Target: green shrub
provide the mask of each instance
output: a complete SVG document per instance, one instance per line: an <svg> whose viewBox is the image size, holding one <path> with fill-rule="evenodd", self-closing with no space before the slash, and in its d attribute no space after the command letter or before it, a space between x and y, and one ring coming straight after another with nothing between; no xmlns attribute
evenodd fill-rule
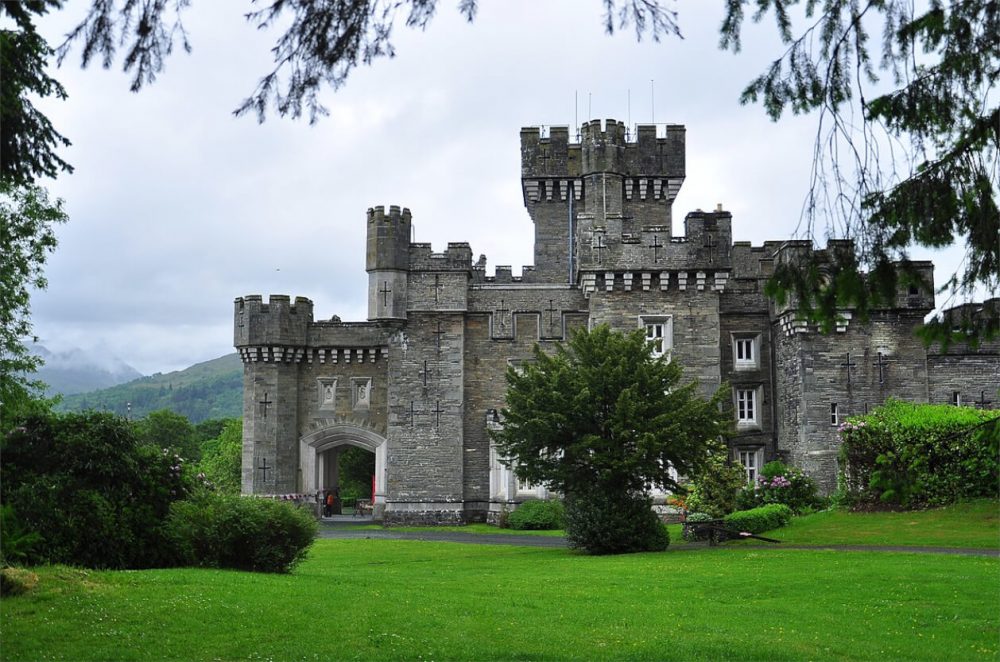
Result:
<svg viewBox="0 0 1000 662"><path fill-rule="evenodd" d="M798 468L786 466L781 461L774 461L764 465L753 485L744 487L737 499L740 509L745 510L773 503L788 505L795 513L804 513L823 504L823 499L817 495L817 489L813 480L801 472Z"/></svg>
<svg viewBox="0 0 1000 662"><path fill-rule="evenodd" d="M125 419L110 414L89 412L68 414L42 413L25 418L4 437L0 465L0 495L4 504L14 508L19 526L40 536L43 541L21 550L21 561L28 564L63 563L98 568L138 568L171 565L174 561L161 529L171 502L183 498L189 488L180 458L168 452L138 444L133 428Z"/></svg>
<svg viewBox="0 0 1000 662"><path fill-rule="evenodd" d="M266 572L288 572L299 562L305 558L317 532L317 523L310 513L289 503L275 500L221 494L205 491L187 500L173 504L167 521L166 530L182 564L216 568L227 568Z"/></svg>
<svg viewBox="0 0 1000 662"><path fill-rule="evenodd" d="M590 554L613 554L665 550L669 544L669 536L666 528L652 510L652 503L650 497L627 495L610 495L597 490L592 490L566 498L566 519L567 541L571 547L581 549Z"/></svg>
<svg viewBox="0 0 1000 662"><path fill-rule="evenodd" d="M870 415L850 419L839 428L842 441L840 459L845 500L855 507L868 508L886 504L907 508L917 508L930 505L943 505L971 498L996 496L1000 472L995 436L1000 428L1000 411L985 411L947 405L920 405L891 400Z"/></svg>
<svg viewBox="0 0 1000 662"><path fill-rule="evenodd" d="M509 528L517 530L553 530L565 528L565 508L560 500L530 500L523 503L510 513L507 521Z"/></svg>
<svg viewBox="0 0 1000 662"><path fill-rule="evenodd" d="M16 516L13 507L9 505L3 505L0 509L0 567L24 562L30 558L33 548L43 540L37 532L27 530Z"/></svg>
<svg viewBox="0 0 1000 662"><path fill-rule="evenodd" d="M746 485L746 474L742 468L729 462L725 453L716 453L711 459L707 470L695 478L690 492L686 500L686 505L689 510L707 513L714 518L719 518L739 508L739 495Z"/></svg>
<svg viewBox="0 0 1000 662"><path fill-rule="evenodd" d="M785 526L793 515L791 508L783 504L769 504L757 508L731 513L724 518L724 524L726 528L757 534Z"/></svg>

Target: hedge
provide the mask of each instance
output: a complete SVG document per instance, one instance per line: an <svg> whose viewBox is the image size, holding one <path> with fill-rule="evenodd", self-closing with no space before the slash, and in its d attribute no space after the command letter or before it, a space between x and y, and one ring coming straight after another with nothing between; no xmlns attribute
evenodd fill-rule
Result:
<svg viewBox="0 0 1000 662"><path fill-rule="evenodd" d="M793 511L785 504L770 504L753 509L731 513L724 518L724 523L727 528L757 534L782 527L787 524L793 515Z"/></svg>
<svg viewBox="0 0 1000 662"><path fill-rule="evenodd" d="M863 508L886 504L910 508L947 504L971 498L997 496L1000 463L997 457L997 437L1000 433L1000 411L987 411L948 405L921 405L891 400L870 415L850 419L839 428L842 441L840 456L844 497L853 506Z"/></svg>

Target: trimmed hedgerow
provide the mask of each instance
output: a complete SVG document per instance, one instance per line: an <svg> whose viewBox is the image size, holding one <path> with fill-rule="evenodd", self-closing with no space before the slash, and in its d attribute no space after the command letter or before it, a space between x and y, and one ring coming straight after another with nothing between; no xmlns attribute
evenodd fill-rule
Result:
<svg viewBox="0 0 1000 662"><path fill-rule="evenodd" d="M986 411L965 407L917 404L891 400L870 415L850 419L841 426L841 487L845 501L854 507L863 509L885 504L906 508L917 508L930 505L943 505L971 498L996 496L1000 469L997 454L998 437L1000 433L1000 411Z"/></svg>
<svg viewBox="0 0 1000 662"><path fill-rule="evenodd" d="M519 505L516 510L510 513L507 519L507 524L511 529L520 530L555 530L565 528L565 509L560 500L529 500Z"/></svg>
<svg viewBox="0 0 1000 662"><path fill-rule="evenodd" d="M791 518L794 512L785 504L769 504L757 508L731 513L724 518L724 523L727 528L757 534L784 526Z"/></svg>
<svg viewBox="0 0 1000 662"><path fill-rule="evenodd" d="M317 525L314 517L305 510L289 503L270 499L218 494L206 491L190 499L173 504L166 525L166 530L183 565L282 573L288 572L305 557L316 536Z"/></svg>

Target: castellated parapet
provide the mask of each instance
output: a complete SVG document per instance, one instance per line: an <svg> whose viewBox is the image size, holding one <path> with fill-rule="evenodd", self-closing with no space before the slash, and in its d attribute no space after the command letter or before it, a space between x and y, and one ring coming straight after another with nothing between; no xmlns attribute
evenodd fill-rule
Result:
<svg viewBox="0 0 1000 662"><path fill-rule="evenodd" d="M603 126L599 119L582 125L578 143L570 143L567 127L552 127L547 138L538 127L521 129L522 181L523 200L535 225L535 263L529 279L541 282L551 281L576 282L581 271L614 269L655 268L656 258L666 253L646 254L634 248L648 239L662 244L672 237L672 205L685 178L685 128L680 125L665 125L665 137L658 137L657 125L640 125L632 141L623 123L608 119Z"/></svg>
<svg viewBox="0 0 1000 662"><path fill-rule="evenodd" d="M838 424L891 398L995 407L1000 403L1000 341L973 348L957 342L947 352L925 348L914 333L933 304L933 265L914 261L904 267L924 280L923 289L902 278L895 298L863 320L848 308L830 334L803 320L794 299L779 307L765 295L765 284L778 266L854 248L836 240L819 250L807 241L732 242L740 222L724 206L684 214L682 233L674 233L672 205L685 177L685 128L679 125L641 125L632 133L619 121L586 122L572 139L567 127L521 129L522 194L535 228L534 266L525 266L519 278L507 264L486 275L486 258L464 242L449 243L443 252L413 241L409 209L376 206L367 211L368 322L343 322L337 316L316 320L310 299L254 295L235 299L234 341L244 364L243 492L261 494L309 493L337 487L340 452L350 445L375 453L375 514L386 523L454 523L495 519L526 499L547 497L546 489L517 481L488 434L502 425L507 370L532 360L535 346L550 352L574 330L603 323L618 331L644 330L653 350L677 362L707 397L727 385L736 431L727 441L732 458L751 481L764 463L777 458L800 466L827 492L835 488ZM984 305L966 305L949 312L952 322L981 318L999 305L995 299Z"/></svg>
<svg viewBox="0 0 1000 662"><path fill-rule="evenodd" d="M262 345L305 346L308 334L308 330L313 321L313 302L307 298L297 296L293 304L288 295L271 295L267 303L263 303L261 295L249 295L244 297L236 298L234 304L234 342L236 346Z"/></svg>
<svg viewBox="0 0 1000 662"><path fill-rule="evenodd" d="M368 320L406 320L407 282L406 273L410 265L410 244L412 227L410 210L392 205L387 215L383 206L370 207L367 216L367 236L366 269L369 275L368 304Z"/></svg>

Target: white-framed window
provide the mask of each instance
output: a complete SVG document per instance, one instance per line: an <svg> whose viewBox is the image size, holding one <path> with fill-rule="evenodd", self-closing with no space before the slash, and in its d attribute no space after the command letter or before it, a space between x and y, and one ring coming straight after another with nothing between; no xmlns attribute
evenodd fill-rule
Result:
<svg viewBox="0 0 1000 662"><path fill-rule="evenodd" d="M516 476L516 489L517 493L531 493L535 491L535 486L529 481Z"/></svg>
<svg viewBox="0 0 1000 662"><path fill-rule="evenodd" d="M952 401L953 405L958 406L962 406L962 397L960 391L954 391L952 395Z"/></svg>
<svg viewBox="0 0 1000 662"><path fill-rule="evenodd" d="M736 397L736 416L738 425L756 425L758 422L758 400L756 388L737 388L735 393Z"/></svg>
<svg viewBox="0 0 1000 662"><path fill-rule="evenodd" d="M832 426L838 426L840 422L839 411L838 403L831 403L830 408L830 417Z"/></svg>
<svg viewBox="0 0 1000 662"><path fill-rule="evenodd" d="M763 448L757 448L755 449L741 449L737 451L737 460L744 470L746 477L748 483L753 483L756 479L763 462Z"/></svg>
<svg viewBox="0 0 1000 662"><path fill-rule="evenodd" d="M733 347L734 369L738 370L745 369L754 369L759 367L759 335L733 335Z"/></svg>
<svg viewBox="0 0 1000 662"><path fill-rule="evenodd" d="M672 346L672 316L644 316L640 318L640 327L645 328L647 344L649 344L651 353L654 357L669 356Z"/></svg>

